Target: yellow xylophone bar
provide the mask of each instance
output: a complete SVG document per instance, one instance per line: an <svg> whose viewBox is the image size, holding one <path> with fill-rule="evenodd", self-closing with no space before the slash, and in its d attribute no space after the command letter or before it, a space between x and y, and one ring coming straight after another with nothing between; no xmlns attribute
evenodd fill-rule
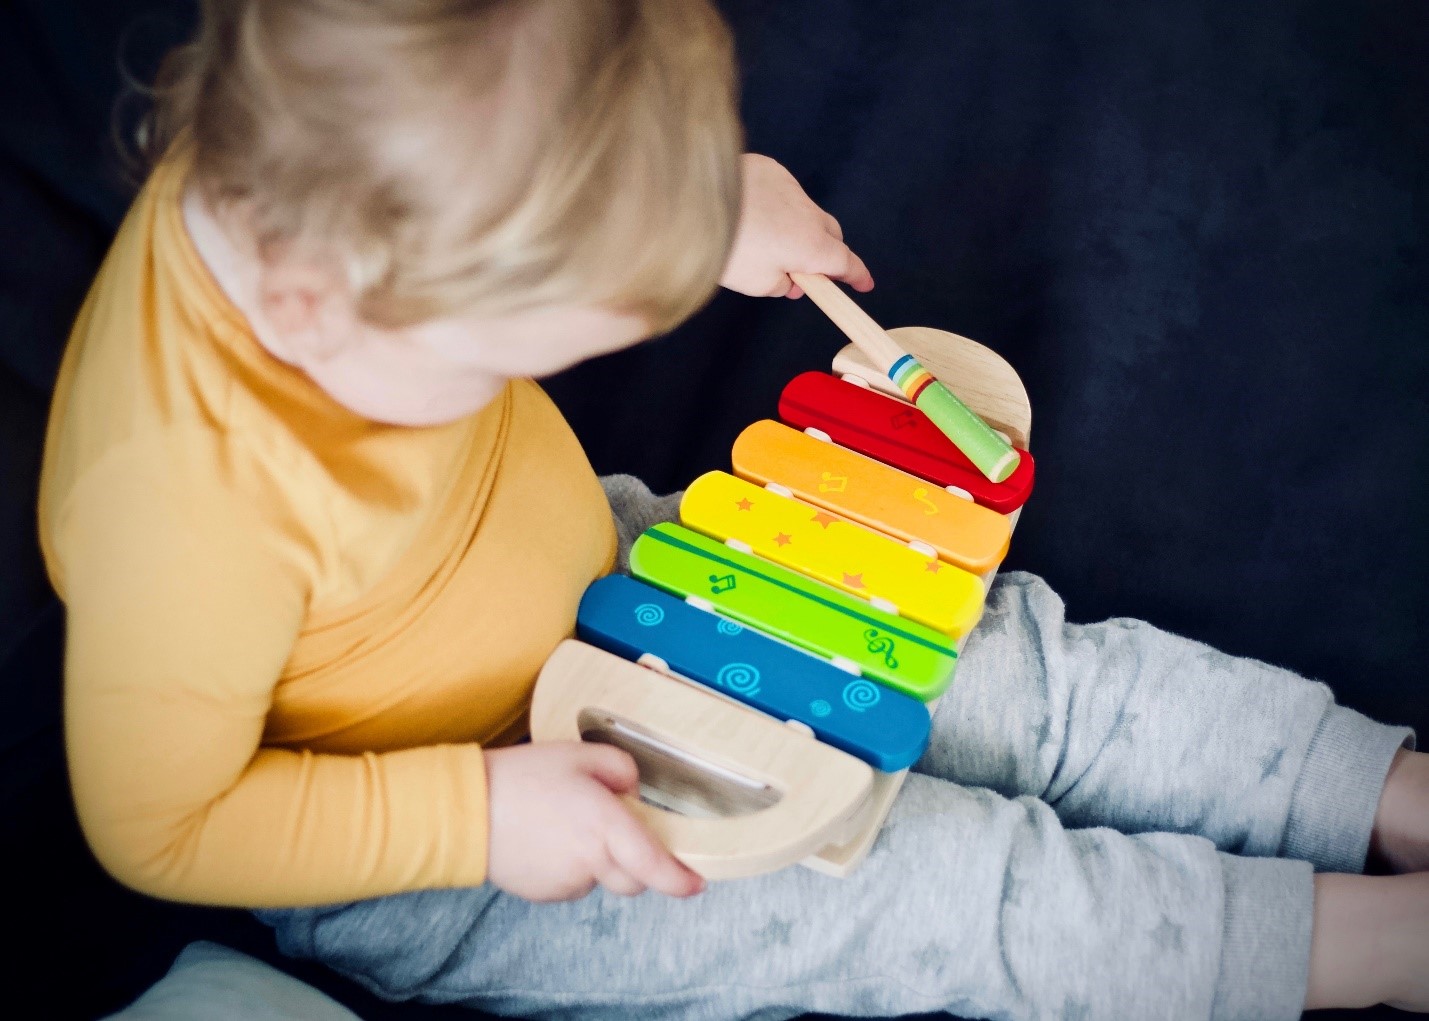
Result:
<svg viewBox="0 0 1429 1021"><path fill-rule="evenodd" d="M885 610L900 614L956 638L966 634L980 618L984 596L983 582L976 576L837 515L716 470L699 477L687 488L679 509L683 525L865 599Z"/></svg>

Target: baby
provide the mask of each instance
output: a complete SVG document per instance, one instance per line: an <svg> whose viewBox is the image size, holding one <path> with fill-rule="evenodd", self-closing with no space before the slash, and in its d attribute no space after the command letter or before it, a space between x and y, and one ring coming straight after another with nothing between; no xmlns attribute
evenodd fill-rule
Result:
<svg viewBox="0 0 1429 1021"><path fill-rule="evenodd" d="M751 295L798 295L789 273L823 273L866 291L873 281L829 217L773 161L742 153L728 31L704 0L205 0L197 38L167 60L148 143L159 157L77 320L54 400L39 510L50 578L67 603L66 729L75 805L95 855L121 881L157 897L260 909L288 953L320 959L388 997L464 1003L511 1015L675 1018L951 1012L994 1017L1297 1017L1302 1008L1391 1002L1429 1011L1429 757L1412 751L1413 735L1337 706L1325 686L1125 620L1069 626L1056 595L1032 575L1001 577L933 723L933 738L867 860L845 881L799 869L707 887L636 822L621 799L638 785L631 758L610 746L521 743L533 682L591 581L619 566L632 536L675 510L628 476L598 481L561 415L532 380L669 330L724 285ZM1371 852L1391 875L1359 876Z"/></svg>

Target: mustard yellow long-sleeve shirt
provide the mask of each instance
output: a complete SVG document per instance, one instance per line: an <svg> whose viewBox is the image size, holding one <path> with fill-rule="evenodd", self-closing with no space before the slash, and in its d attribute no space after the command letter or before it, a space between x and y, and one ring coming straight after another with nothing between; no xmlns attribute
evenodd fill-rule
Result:
<svg viewBox="0 0 1429 1021"><path fill-rule="evenodd" d="M67 750L78 817L99 860L127 885L170 899L251 907L313 904L484 881L489 823L481 746L519 736L535 678L546 656L572 629L579 595L614 562L615 531L599 482L560 413L534 382L516 381L478 415L434 429L374 425L342 409L303 374L270 357L209 274L183 228L183 170L176 163L158 169L126 218L77 321L59 378L46 446L40 501L41 540L52 581L68 607L64 708Z"/></svg>

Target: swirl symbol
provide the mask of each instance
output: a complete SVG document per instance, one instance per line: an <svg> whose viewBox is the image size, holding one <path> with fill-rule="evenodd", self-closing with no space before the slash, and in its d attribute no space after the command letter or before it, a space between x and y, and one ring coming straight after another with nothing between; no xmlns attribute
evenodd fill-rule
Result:
<svg viewBox="0 0 1429 1021"><path fill-rule="evenodd" d="M719 685L741 695L754 696L759 692L760 673L756 667L743 663L729 663L721 668L716 679Z"/></svg>
<svg viewBox="0 0 1429 1021"><path fill-rule="evenodd" d="M810 711L815 717L822 718L829 716L832 711L832 707L828 701L821 699L817 699L810 703Z"/></svg>
<svg viewBox="0 0 1429 1021"><path fill-rule="evenodd" d="M665 615L663 608L653 604L645 603L636 607L634 612L637 623L643 626L651 627L656 626L663 622Z"/></svg>
<svg viewBox="0 0 1429 1021"><path fill-rule="evenodd" d="M878 704L881 697L880 691L876 685L866 680L860 679L851 682L845 686L842 696L844 704L853 711L862 712Z"/></svg>
<svg viewBox="0 0 1429 1021"><path fill-rule="evenodd" d="M718 632L723 635L732 636L741 634L744 630L743 626L736 622L726 619L721 619L717 625Z"/></svg>

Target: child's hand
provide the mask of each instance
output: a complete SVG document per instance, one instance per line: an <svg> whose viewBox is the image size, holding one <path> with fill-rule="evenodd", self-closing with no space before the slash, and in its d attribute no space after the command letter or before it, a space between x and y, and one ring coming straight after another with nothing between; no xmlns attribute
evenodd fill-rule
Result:
<svg viewBox="0 0 1429 1021"><path fill-rule="evenodd" d="M872 289L875 283L861 259L843 243L843 234L837 220L814 203L784 167L768 157L747 153L743 160L743 202L736 239L721 281L722 286L752 296L787 296L795 299L804 293L788 277L791 272L818 273L847 283L861 293Z"/></svg>
<svg viewBox="0 0 1429 1021"><path fill-rule="evenodd" d="M488 881L507 892L531 901L571 900L585 895L598 883L615 894L636 895L648 888L680 898L701 892L705 881L678 861L633 816L618 795L636 791L639 777L632 757L608 745L562 742L522 745L485 752L489 788L490 830Z"/></svg>

